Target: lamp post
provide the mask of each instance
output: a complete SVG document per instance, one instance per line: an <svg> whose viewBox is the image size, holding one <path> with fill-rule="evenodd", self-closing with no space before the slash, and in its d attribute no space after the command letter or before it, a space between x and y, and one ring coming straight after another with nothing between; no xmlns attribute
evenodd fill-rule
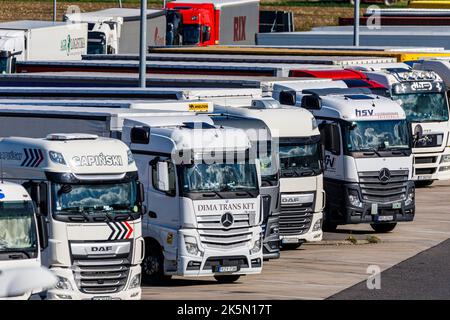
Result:
<svg viewBox="0 0 450 320"><path fill-rule="evenodd" d="M140 40L139 63L139 84L141 88L146 88L146 49L147 51L146 44L147 22L147 0L141 0L141 8L140 6L141 11L140 32Z"/></svg>
<svg viewBox="0 0 450 320"><path fill-rule="evenodd" d="M355 46L359 46L359 34L360 14L360 0L354 0L354 26L353 41L353 45Z"/></svg>
<svg viewBox="0 0 450 320"><path fill-rule="evenodd" d="M57 10L57 0L53 0L53 21L56 22Z"/></svg>

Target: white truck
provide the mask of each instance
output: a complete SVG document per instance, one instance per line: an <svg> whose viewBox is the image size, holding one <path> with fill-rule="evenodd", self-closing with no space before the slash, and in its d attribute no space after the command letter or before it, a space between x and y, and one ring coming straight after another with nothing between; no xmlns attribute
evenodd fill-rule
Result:
<svg viewBox="0 0 450 320"><path fill-rule="evenodd" d="M371 70L365 69L365 73L370 80L375 80L390 89L391 97L401 105L405 112L414 137L413 144L413 152L414 164L413 179L418 187L430 185L436 180L450 180L450 151L449 132L450 128L448 99L446 95L446 87L440 76L432 71L412 70L400 68L387 69Z"/></svg>
<svg viewBox="0 0 450 320"><path fill-rule="evenodd" d="M376 232L391 232L399 221L412 221L415 213L415 188L412 179L413 170L412 137L404 110L395 102L388 98L371 94L369 89L358 89L329 88L325 89L307 89L293 93L295 104L311 111L317 119L324 147L324 185L327 195L324 219L324 230L334 231L339 224L369 223Z"/></svg>
<svg viewBox="0 0 450 320"><path fill-rule="evenodd" d="M191 112L100 108L53 107L35 106L4 106L0 109L0 119L9 123L6 127L0 127L0 134L7 132L20 132L17 128L29 126L40 130L39 134L64 129L120 138L130 146L138 167L140 178L144 183L148 211L143 219L143 234L146 244L146 254L142 265L143 281L150 283L159 282L173 275L190 276L215 276L219 282L234 282L242 275L260 273L262 269L262 222L260 189L261 185L259 159L247 158L251 144L244 130L216 127L208 115L197 115ZM181 158L186 162L178 163L180 151L195 158ZM211 157L202 162L196 163L211 152L216 155L215 163ZM219 163L225 159L232 162Z"/></svg>
<svg viewBox="0 0 450 320"><path fill-rule="evenodd" d="M55 287L47 291L47 298L60 300L89 299L140 299L141 263L144 251L144 241L141 235L142 226L141 222L143 197L143 187L138 181L137 167L130 150L119 140L83 134L63 134L50 134L45 138L9 137L0 139L0 152L3 156L3 172L5 180L21 183L28 191L41 215L45 216L47 222L43 230L48 227L48 246L42 253L42 263L58 276L58 281Z"/></svg>
<svg viewBox="0 0 450 320"><path fill-rule="evenodd" d="M139 54L140 9L126 8L110 8L98 11L82 13L72 13L64 15L63 20L70 22L77 22L88 23L88 41L87 54ZM166 41L166 16L164 10L157 10L149 9L147 12L147 35L146 46L164 46Z"/></svg>
<svg viewBox="0 0 450 320"><path fill-rule="evenodd" d="M0 73L11 73L14 69L15 61L58 60L81 60L82 55L87 54L87 24L83 23L69 24L60 22L40 21L25 20L21 21L16 21L0 23Z"/></svg>
<svg viewBox="0 0 450 320"><path fill-rule="evenodd" d="M298 248L304 241L320 241L322 237L322 212L325 202L325 194L323 190L323 180L321 160L320 133L313 115L309 111L299 108L281 105L275 100L271 98L263 98L252 100L242 99L228 100L226 104L217 104L214 110L238 117L260 119L270 128L272 138L279 144L273 148L279 148L281 207L279 223L279 230L282 248Z"/></svg>
<svg viewBox="0 0 450 320"><path fill-rule="evenodd" d="M12 183L3 181L0 173L0 270L3 274L6 270L24 270L32 268L37 268L41 266L41 251L47 247L48 243L46 232L46 224L43 216L36 212L30 196L21 184ZM33 292L29 291L19 296L9 297L16 299L28 299ZM0 162L6 161L10 156L8 153L0 152Z"/></svg>

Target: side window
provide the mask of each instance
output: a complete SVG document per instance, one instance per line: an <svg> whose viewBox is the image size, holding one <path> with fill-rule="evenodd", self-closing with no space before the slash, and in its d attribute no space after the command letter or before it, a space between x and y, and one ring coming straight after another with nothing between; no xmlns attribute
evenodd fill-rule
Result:
<svg viewBox="0 0 450 320"><path fill-rule="evenodd" d="M321 133L322 144L323 144L325 150L330 152L336 155L339 155L341 151L340 132L339 125L335 123L328 123L324 125L323 125L320 131Z"/></svg>
<svg viewBox="0 0 450 320"><path fill-rule="evenodd" d="M175 166L172 162L168 162L169 182L169 189L168 194L175 196L176 192L176 170ZM153 188L156 190L164 192L158 188L157 181L157 167L156 163L151 165L152 183Z"/></svg>

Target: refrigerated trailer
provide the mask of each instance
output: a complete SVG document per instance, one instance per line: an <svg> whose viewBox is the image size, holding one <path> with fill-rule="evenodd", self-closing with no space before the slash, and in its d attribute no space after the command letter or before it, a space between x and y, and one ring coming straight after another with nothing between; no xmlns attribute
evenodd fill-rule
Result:
<svg viewBox="0 0 450 320"><path fill-rule="evenodd" d="M166 40L167 45L191 45L202 46L222 44L223 45L248 45L255 44L255 38L259 28L259 0L175 0L167 3L165 8L167 9L168 36Z"/></svg>
<svg viewBox="0 0 450 320"><path fill-rule="evenodd" d="M68 14L64 15L63 20L71 23L77 22L88 23L88 33L87 54L126 54L139 53L140 15L140 9L126 8L110 8L102 10L90 12ZM166 14L164 10L157 10L149 9L147 12L147 33L146 46L164 46L166 41Z"/></svg>
<svg viewBox="0 0 450 320"><path fill-rule="evenodd" d="M16 128L27 126L39 128L40 132L55 130L78 131L122 139L131 149L145 187L147 211L143 217L143 236L145 240L145 257L142 264L143 280L149 283L161 282L173 275L188 276L214 276L220 282L234 282L242 275L260 273L263 264L262 247L262 201L260 196L261 178L259 160L249 152L251 145L244 130L216 126L208 115L197 115L192 113L112 109L29 106L1 106L0 111L0 120L9 122L8 126L0 128L0 135L11 132L28 135Z"/></svg>
<svg viewBox="0 0 450 320"><path fill-rule="evenodd" d="M40 21L23 20L21 21L16 21L0 23L0 73L10 73L14 71L16 62L21 61L50 60L81 60L81 56L87 53L87 24L83 23L72 24L68 24L60 22Z"/></svg>

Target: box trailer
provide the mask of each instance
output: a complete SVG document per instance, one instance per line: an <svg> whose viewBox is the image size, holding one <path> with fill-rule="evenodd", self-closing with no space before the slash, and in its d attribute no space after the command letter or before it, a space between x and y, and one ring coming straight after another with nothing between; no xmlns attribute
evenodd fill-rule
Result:
<svg viewBox="0 0 450 320"><path fill-rule="evenodd" d="M87 53L87 24L83 23L70 24L59 22L41 21L24 20L20 21L16 21L0 23L0 73L10 73L14 68L15 61L56 60L81 60L81 56Z"/></svg>
<svg viewBox="0 0 450 320"><path fill-rule="evenodd" d="M228 45L248 45L255 44L255 37L259 29L259 0L179 0L166 3L167 15L167 37L166 41L167 45L191 45L202 46L219 44Z"/></svg>
<svg viewBox="0 0 450 320"><path fill-rule="evenodd" d="M65 21L76 22L87 22L89 27L88 36L88 43L87 52L93 54L139 53L140 29L140 9L124 8L111 8L103 10L83 13L66 14L63 18ZM166 33L166 16L164 10L159 10L149 9L147 12L147 35L146 46L161 46L165 45Z"/></svg>

